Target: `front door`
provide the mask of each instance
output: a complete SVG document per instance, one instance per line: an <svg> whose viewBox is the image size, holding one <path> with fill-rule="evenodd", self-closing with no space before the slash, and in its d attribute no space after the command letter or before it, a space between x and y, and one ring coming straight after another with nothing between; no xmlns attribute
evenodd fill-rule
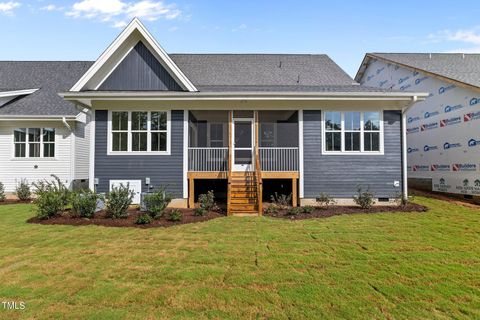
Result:
<svg viewBox="0 0 480 320"><path fill-rule="evenodd" d="M232 142L233 148L233 165L232 169L235 171L253 171L254 156L253 147L254 142L253 129L253 119L233 119L233 132L232 136L233 140Z"/></svg>

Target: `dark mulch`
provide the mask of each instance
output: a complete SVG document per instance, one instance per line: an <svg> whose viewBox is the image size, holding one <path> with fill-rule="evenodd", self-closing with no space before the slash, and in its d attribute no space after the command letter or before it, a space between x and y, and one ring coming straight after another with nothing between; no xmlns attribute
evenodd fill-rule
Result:
<svg viewBox="0 0 480 320"><path fill-rule="evenodd" d="M211 211L204 216L194 216L194 209L179 209L182 213L183 216L181 220L175 222L167 220L168 214L171 210L171 209L166 210L164 217L152 220L151 224L141 225L136 224L137 218L144 213L134 209L128 209L129 214L127 218L121 219L115 219L107 218L104 211L97 212L94 217L89 219L76 217L72 216L69 211L67 211L61 215L49 219L43 220L36 217L31 218L26 222L48 225L72 225L76 226L89 225L97 225L109 227L135 227L142 228L163 227L167 227L184 224L201 222L225 216L225 214L217 212Z"/></svg>
<svg viewBox="0 0 480 320"><path fill-rule="evenodd" d="M414 203L410 203L404 206L375 206L370 209L366 210L359 207L351 206L334 206L327 208L317 208L311 213L301 213L297 215L293 216L287 214L288 210L280 210L276 213L265 213L265 216L269 216L271 217L298 220L316 218L324 218L338 215L347 214L365 214L385 212L425 212L429 209L427 207Z"/></svg>
<svg viewBox="0 0 480 320"><path fill-rule="evenodd" d="M28 200L24 201L16 199L7 199L3 201L0 201L0 205L20 204L27 204L32 203L32 200Z"/></svg>

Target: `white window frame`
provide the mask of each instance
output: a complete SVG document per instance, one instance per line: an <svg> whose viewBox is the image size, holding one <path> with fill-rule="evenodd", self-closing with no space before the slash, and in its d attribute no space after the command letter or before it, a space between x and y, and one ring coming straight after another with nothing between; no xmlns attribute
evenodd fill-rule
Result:
<svg viewBox="0 0 480 320"><path fill-rule="evenodd" d="M171 110L108 110L108 117L107 150L107 155L171 155ZM147 151L132 151L132 132L140 132L136 130L132 131L132 112L145 112L148 114L147 121ZM159 132L163 132L165 130L151 130L151 112L165 112L167 115L167 127L166 132L167 136L166 143L166 151L151 151L151 133ZM113 143L112 120L112 112L128 112L128 119L127 130L122 132L127 132L127 151L113 151Z"/></svg>
<svg viewBox="0 0 480 320"><path fill-rule="evenodd" d="M12 160L29 160L33 159L40 160L38 159L51 160L57 160L57 154L58 150L57 145L57 128L51 127L46 126L46 127L22 127L14 128L12 134L12 143L13 147L12 152ZM54 144L54 157L44 157L44 144L43 137L45 128L49 128L54 129L54 142L45 142L45 144ZM40 129L40 142L30 142L28 134L30 129ZM40 145L40 157L30 157L30 149L29 147L30 143L35 143ZM15 142L15 130L23 128L26 130L25 133L26 135L25 142ZM25 157L15 157L15 148L16 144L25 144Z"/></svg>
<svg viewBox="0 0 480 320"><path fill-rule="evenodd" d="M335 110L330 109L326 110L322 110L322 116L321 120L322 124L322 155L384 155L384 131L383 110ZM337 112L341 113L341 131L336 131L341 133L341 151L326 151L326 125L325 116L327 112ZM375 132L377 131L365 130L364 127L364 112L378 112L379 114L380 129L379 131L379 151L364 151L364 132ZM345 132L360 132L360 151L345 151ZM345 113L349 112L360 112L360 131L345 130Z"/></svg>

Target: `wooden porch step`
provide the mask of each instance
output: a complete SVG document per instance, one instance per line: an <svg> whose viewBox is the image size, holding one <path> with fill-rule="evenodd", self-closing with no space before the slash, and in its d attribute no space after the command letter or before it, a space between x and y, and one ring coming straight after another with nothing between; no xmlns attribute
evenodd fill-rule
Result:
<svg viewBox="0 0 480 320"><path fill-rule="evenodd" d="M257 204L257 199L255 198L232 198L231 200L231 204L233 205L240 204Z"/></svg>
<svg viewBox="0 0 480 320"><path fill-rule="evenodd" d="M237 204L231 203L231 212L235 212L242 211L242 212L249 211L258 211L258 205L256 204Z"/></svg>
<svg viewBox="0 0 480 320"><path fill-rule="evenodd" d="M257 195L256 191L246 191L242 192L238 192L232 193L231 197L232 199L243 198L256 198L257 196Z"/></svg>

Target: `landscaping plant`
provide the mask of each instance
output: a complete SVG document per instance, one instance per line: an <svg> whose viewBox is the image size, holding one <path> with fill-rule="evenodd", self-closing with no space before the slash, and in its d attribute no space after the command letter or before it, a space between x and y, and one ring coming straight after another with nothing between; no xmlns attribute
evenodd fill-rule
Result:
<svg viewBox="0 0 480 320"><path fill-rule="evenodd" d="M2 202L6 200L6 196L5 194L4 187L3 183L0 182L0 202Z"/></svg>
<svg viewBox="0 0 480 320"><path fill-rule="evenodd" d="M194 215L197 216L205 216L208 212L207 210L201 207L199 207L194 210Z"/></svg>
<svg viewBox="0 0 480 320"><path fill-rule="evenodd" d="M22 179L18 185L16 186L15 193L19 200L23 201L27 201L31 199L31 191L30 186L27 181L26 179Z"/></svg>
<svg viewBox="0 0 480 320"><path fill-rule="evenodd" d="M166 192L165 187L161 186L153 193L145 195L144 201L148 212L152 218L157 219L163 216L166 208L171 201L172 200L172 196Z"/></svg>
<svg viewBox="0 0 480 320"><path fill-rule="evenodd" d="M324 193L322 192L316 199L316 201L318 204L320 208L325 208L325 209L331 206L336 204L336 202L333 197L326 193Z"/></svg>
<svg viewBox="0 0 480 320"><path fill-rule="evenodd" d="M269 206L265 208L265 213L270 214L277 213L279 209L277 205L273 204L269 205Z"/></svg>
<svg viewBox="0 0 480 320"><path fill-rule="evenodd" d="M173 221L171 222L181 221L183 216L181 211L178 209L173 209L168 215L168 220Z"/></svg>
<svg viewBox="0 0 480 320"><path fill-rule="evenodd" d="M37 217L41 219L47 219L52 217L65 210L65 207L68 203L68 197L69 191L63 184L57 176L53 175L51 176L55 179L52 181L42 180L32 184L35 188L35 194L36 196L34 200L35 206L36 204Z"/></svg>
<svg viewBox="0 0 480 320"><path fill-rule="evenodd" d="M287 215L291 216L295 216L301 213L302 211L302 209L298 207L293 207L291 208L287 211Z"/></svg>
<svg viewBox="0 0 480 320"><path fill-rule="evenodd" d="M289 207L291 203L292 199L292 194L287 195L283 194L277 194L277 192L275 192L275 194L271 196L271 202L281 209L284 209Z"/></svg>
<svg viewBox="0 0 480 320"><path fill-rule="evenodd" d="M127 209L131 204L134 196L134 192L129 189L129 184L125 185L121 184L117 187L113 187L111 191L108 193L106 207L106 213L107 217L114 218L114 219L119 218L125 218L128 216Z"/></svg>
<svg viewBox="0 0 480 320"><path fill-rule="evenodd" d="M97 205L98 200L102 199L101 195L100 195L95 192L89 189L73 192L71 198L72 209L73 213L79 217L90 218L94 215Z"/></svg>
<svg viewBox="0 0 480 320"><path fill-rule="evenodd" d="M302 212L307 214L311 214L314 210L315 208L312 206L306 205L308 206L303 206L302 208Z"/></svg>
<svg viewBox="0 0 480 320"><path fill-rule="evenodd" d="M150 215L146 214L141 214L137 219L135 223L139 225L143 225L150 224L152 221L152 219Z"/></svg>
<svg viewBox="0 0 480 320"><path fill-rule="evenodd" d="M357 195L354 195L354 202L361 207L361 208L366 210L371 208L375 203L374 198L374 194L369 191L370 190L363 191L360 185L357 189Z"/></svg>
<svg viewBox="0 0 480 320"><path fill-rule="evenodd" d="M213 190L209 191L205 194L200 194L198 198L198 202L199 202L201 208L205 209L207 211L211 211L216 209L217 207L215 202L215 198Z"/></svg>

